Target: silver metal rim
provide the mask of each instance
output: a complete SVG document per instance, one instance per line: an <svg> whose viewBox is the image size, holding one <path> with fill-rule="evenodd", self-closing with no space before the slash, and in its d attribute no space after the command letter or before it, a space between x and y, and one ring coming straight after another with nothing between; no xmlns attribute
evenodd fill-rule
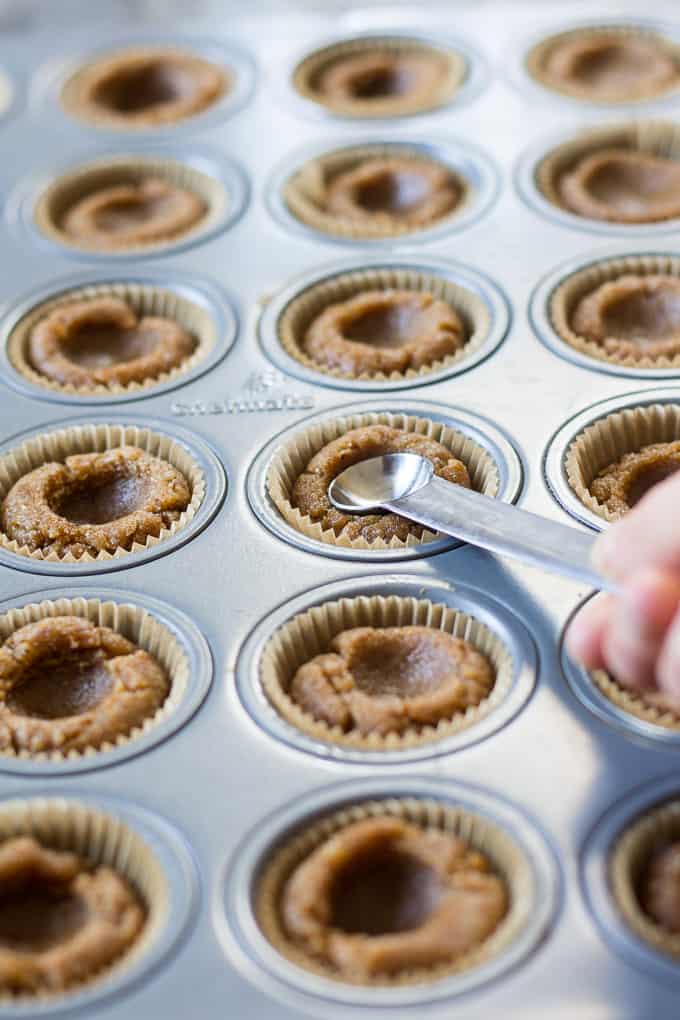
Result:
<svg viewBox="0 0 680 1020"><path fill-rule="evenodd" d="M254 89L256 69L252 56L230 40L211 39L186 35L152 34L120 34L93 48L91 39L83 38L83 48L69 58L50 59L37 70L30 85L29 104L37 114L43 105L48 104L50 113L60 115L73 127L91 135L92 131L120 138L134 138L150 131L154 137L161 138L207 128L238 111L249 101ZM60 100L61 90L68 80L85 64L128 46L176 46L225 68L232 74L233 87L220 99L205 110L178 122L144 129L108 125L82 121L65 109Z"/></svg>
<svg viewBox="0 0 680 1020"><path fill-rule="evenodd" d="M117 158L121 156L121 149L104 148L83 152L79 158L22 179L9 194L4 213L10 228L22 242L39 245L66 258L83 261L120 263L126 261L158 258L197 246L234 225L244 211L249 197L249 186L244 171L233 161L205 147L133 145L125 144L123 155L133 158L160 157L182 163L212 178L223 188L228 200L223 214L208 226L191 231L186 237L132 250L103 252L86 250L68 246L48 237L39 230L34 219L35 205L47 187L56 181L62 174L108 157Z"/></svg>
<svg viewBox="0 0 680 1020"><path fill-rule="evenodd" d="M532 327L541 342L550 350L561 358L588 370L610 375L634 379L667 380L680 377L680 368L641 368L619 365L594 358L572 347L559 336L552 323L549 310L550 301L553 293L562 282L584 269L630 255L638 257L672 255L673 253L658 251L623 252L611 249L607 249L587 257L579 256L562 263L541 280L530 297L529 316Z"/></svg>
<svg viewBox="0 0 680 1020"><path fill-rule="evenodd" d="M209 645L194 623L184 614L160 600L128 591L87 587L74 587L33 591L0 603L0 614L31 603L56 598L93 598L120 603L131 603L148 611L166 627L181 646L189 662L189 675L187 689L175 710L161 722L153 726L149 731L117 748L58 761L13 757L0 753L0 772L42 778L87 772L118 764L142 754L161 743L185 725L197 711L206 697L212 683L213 665Z"/></svg>
<svg viewBox="0 0 680 1020"><path fill-rule="evenodd" d="M299 549L336 559L383 563L424 558L460 546L461 541L451 538L443 538L401 549L372 550L347 548L318 542L300 533L282 517L267 492L266 477L272 457L279 446L295 433L319 422L349 415L376 412L390 412L410 414L442 422L469 436L491 455L499 471L499 492L497 498L505 502L514 502L518 497L523 481L522 464L513 443L494 425L482 417L455 407L423 401L409 400L406 406L396 406L394 400L374 401L341 405L300 420L274 437L257 455L248 472L246 484L248 500L252 510L263 525L277 537Z"/></svg>
<svg viewBox="0 0 680 1020"><path fill-rule="evenodd" d="M680 43L680 26L676 23L632 16L623 18L605 16L591 18L579 18L556 24L539 32L535 31L521 40L518 59L512 65L508 75L510 81L533 100L540 99L547 103L555 102L577 113L591 113L597 116L610 114L625 113L626 109L632 107L637 115L678 104L680 97L677 89L653 98L630 101L626 104L582 99L557 92L531 76L526 67L526 57L535 45L554 36L580 29L638 28L655 32L668 38L675 43Z"/></svg>
<svg viewBox="0 0 680 1020"><path fill-rule="evenodd" d="M237 691L243 705L253 720L271 736L299 750L336 761L364 764L394 764L418 761L455 752L487 738L510 722L531 697L536 680L536 654L532 639L523 624L507 607L470 586L442 582L416 575L393 575L379 579L365 575L315 588L280 606L264 618L249 635L239 652L236 673ZM363 595L396 596L430 600L472 615L500 637L513 659L513 675L511 687L502 701L484 718L458 733L437 741L416 747L379 752L348 748L314 739L286 721L269 702L259 680L259 665L264 648L274 632L294 616L314 606L344 598L356 598Z"/></svg>
<svg viewBox="0 0 680 1020"><path fill-rule="evenodd" d="M267 205L272 216L281 226L309 239L353 247L388 248L392 251L397 247L422 243L466 229L479 219L487 212L498 196L500 184L499 171L490 157L480 149L465 141L451 140L436 143L418 138L396 141L392 138L379 138L370 135L331 139L297 149L275 169L266 186ZM418 151L457 172L472 185L472 196L461 211L430 227L399 236L367 239L341 237L321 232L297 219L288 209L282 195L282 189L289 178L305 163L326 153L347 150L373 144L387 147L397 153L401 150Z"/></svg>
<svg viewBox="0 0 680 1020"><path fill-rule="evenodd" d="M0 457L31 437L47 432L72 426L88 424L112 424L141 426L169 436L182 444L202 469L206 483L205 497L192 520L168 538L141 552L130 553L113 559L83 563L41 561L0 548L0 563L23 572L71 577L112 572L139 565L162 556L180 547L200 533L211 521L220 507L227 492L227 480L225 469L216 454L208 444L189 431L156 419L114 414L107 415L100 413L50 422L14 435L0 446Z"/></svg>
<svg viewBox="0 0 680 1020"><path fill-rule="evenodd" d="M518 159L515 169L515 184L520 197L529 208L559 225L581 232L605 235L630 241L640 237L659 236L678 233L680 217L660 222L635 224L614 223L587 218L557 207L544 196L536 184L536 173L539 164L550 152L561 144L571 141L585 130L583 124L575 123L571 130L552 133L536 143L531 144ZM599 124L589 124L588 129L597 128ZM616 126L616 121L612 120L609 125Z"/></svg>
<svg viewBox="0 0 680 1020"><path fill-rule="evenodd" d="M320 998L333 1016L346 1016L346 1006L371 1006L378 1012L390 1007L395 1009L455 998L499 978L522 961L546 933L555 912L559 890L559 874L552 849L534 822L508 801L477 787L449 780L391 776L336 784L312 793L261 821L223 867L214 899L214 921L223 946L246 977L266 993L295 1007L303 1007ZM514 942L501 955L473 969L426 984L394 988L354 986L333 981L297 967L278 954L259 929L253 909L253 896L261 865L271 847L283 834L303 823L351 803L392 797L430 799L456 804L487 817L511 834L533 870L535 910L530 921Z"/></svg>
<svg viewBox="0 0 680 1020"><path fill-rule="evenodd" d="M672 388L668 387L633 392L595 403L568 419L551 438L543 456L543 468L544 478L551 494L561 507L577 520L600 532L608 527L607 522L584 505L570 486L565 469L565 458L572 441L590 425L612 413L631 407L641 407L657 404L680 404L680 387Z"/></svg>
<svg viewBox="0 0 680 1020"><path fill-rule="evenodd" d="M494 352L506 335L510 324L510 308L508 300L498 286L485 275L462 264L433 258L400 256L382 258L374 256L361 259L347 259L310 271L299 277L277 294L264 308L259 323L260 342L266 355L281 370L303 381L336 389L364 392L371 391L380 392L425 386L464 373L482 362ZM377 267L390 269L394 267L438 275L467 288L483 300L491 319L488 336L474 352L454 363L422 376L380 381L339 378L307 367L284 350L278 338L278 322L289 303L307 289L320 282L351 271Z"/></svg>
<svg viewBox="0 0 680 1020"><path fill-rule="evenodd" d="M157 396L176 389L212 370L228 353L237 335L238 321L233 305L225 294L211 281L188 274L173 272L168 274L135 272L129 276L113 278L110 272L82 273L53 281L50 286L34 289L19 300L0 308L2 323L0 327L0 374L2 381L28 396L54 403L77 405L119 404ZM63 393L38 386L22 375L14 366L8 356L7 345L11 334L18 322L37 305L52 298L90 284L128 282L152 285L178 294L207 310L215 323L217 338L212 350L191 370L181 373L169 380L141 390L116 394L75 394Z"/></svg>
<svg viewBox="0 0 680 1020"><path fill-rule="evenodd" d="M581 881L586 902L606 942L631 965L645 972L655 979L680 985L680 968L675 960L664 956L643 941L628 927L617 909L609 884L609 858L613 846L622 832L642 814L667 800L680 797L680 781L677 774L660 777L627 794L606 811L596 824L584 846L581 863Z"/></svg>
<svg viewBox="0 0 680 1020"><path fill-rule="evenodd" d="M363 32L339 33L321 38L301 49L286 65L278 83L277 94L283 96L286 104L296 111L316 120L350 123L357 127L366 124L374 128L381 123L385 128L411 119L435 115L449 108L466 105L478 97L488 84L489 78L488 65L480 52L465 39L459 36L446 34L438 35L420 31L388 30L382 32L371 30ZM393 117L355 117L335 112L314 101L299 94L292 83L293 74L300 63L315 52L339 43L373 38L380 39L410 40L442 50L447 49L461 56L465 62L465 75L457 91L450 97L433 108Z"/></svg>
<svg viewBox="0 0 680 1020"><path fill-rule="evenodd" d="M137 961L127 966L120 974L104 975L89 987L49 1000L27 998L21 1002L0 1005L0 1018L8 1020L26 1020L30 1018L55 1015L68 1011L91 1009L114 997L127 993L143 979L148 979L176 951L181 940L196 917L200 894L196 864L184 837L164 818L138 805L110 796L93 796L70 789L50 790L50 799L58 798L106 811L128 825L139 834L158 860L166 877L169 901L166 922L155 941ZM5 797L2 801L12 801L15 797Z"/></svg>

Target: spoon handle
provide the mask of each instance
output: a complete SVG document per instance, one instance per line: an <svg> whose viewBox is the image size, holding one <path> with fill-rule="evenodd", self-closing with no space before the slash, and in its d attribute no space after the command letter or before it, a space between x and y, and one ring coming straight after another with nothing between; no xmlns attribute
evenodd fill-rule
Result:
<svg viewBox="0 0 680 1020"><path fill-rule="evenodd" d="M595 536L526 511L441 479L435 476L425 485L411 494L382 504L383 507L412 520L495 553L515 558L537 567L554 571L586 583L592 588L614 590L614 584L596 572L590 562L590 555Z"/></svg>

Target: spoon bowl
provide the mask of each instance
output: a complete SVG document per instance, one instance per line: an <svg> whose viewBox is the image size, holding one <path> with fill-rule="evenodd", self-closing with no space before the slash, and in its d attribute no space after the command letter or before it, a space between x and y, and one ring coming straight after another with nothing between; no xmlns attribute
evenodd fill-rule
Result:
<svg viewBox="0 0 680 1020"><path fill-rule="evenodd" d="M433 465L426 458L414 453L388 453L362 461L349 467L332 480L328 488L329 499L336 508L349 513L366 512L379 509L386 503L402 498L419 490L431 481L434 471Z"/></svg>

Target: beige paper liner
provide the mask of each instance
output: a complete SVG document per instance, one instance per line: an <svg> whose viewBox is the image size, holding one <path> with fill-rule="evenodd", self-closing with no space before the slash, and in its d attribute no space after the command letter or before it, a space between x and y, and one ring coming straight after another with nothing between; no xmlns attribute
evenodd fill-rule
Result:
<svg viewBox="0 0 680 1020"><path fill-rule="evenodd" d="M372 984L404 985L431 982L452 974L471 969L500 955L519 934L530 918L534 897L531 863L509 834L496 823L471 811L434 799L414 797L394 797L386 800L361 802L326 815L294 833L273 849L260 874L255 896L257 920L264 935L277 951L295 965L332 979L350 983L346 978L340 979L335 971L301 950L287 935L280 918L279 904L284 885L294 869L320 845L348 825L372 817L397 817L428 830L432 828L451 833L488 857L494 870L505 883L509 900L509 910L497 927L482 943L450 963L404 971L394 975L383 975Z"/></svg>
<svg viewBox="0 0 680 1020"><path fill-rule="evenodd" d="M576 333L571 324L574 312L578 303L605 283L612 282L626 275L680 277L680 257L668 255L631 255L602 260L587 266L565 278L552 293L549 300L549 314L552 326L563 341L576 350L596 360L639 369L677 369L680 365L680 351L671 357L666 354L656 357L644 354L639 357L606 351L603 346Z"/></svg>
<svg viewBox="0 0 680 1020"><path fill-rule="evenodd" d="M645 447L657 443L672 442L680 439L680 407L671 403L626 408L596 420L581 431L572 441L565 455L564 466L569 484L582 503L591 511L610 523L619 518L592 495L589 488L599 471L611 464L618 462L627 453L636 452Z"/></svg>
<svg viewBox="0 0 680 1020"><path fill-rule="evenodd" d="M313 101L336 113L357 118L386 117L397 117L430 110L445 104L459 89L467 75L467 62L461 54L417 39L385 36L386 37L359 38L339 42L314 52L301 61L293 71L292 82L295 89L305 98ZM336 99L320 94L316 87L319 75L340 58L351 57L376 51L394 56L429 55L443 63L444 69L441 79L427 95L382 97L378 100L363 100L359 98L348 100Z"/></svg>
<svg viewBox="0 0 680 1020"><path fill-rule="evenodd" d="M106 397L113 395L139 393L171 381L194 370L213 349L217 340L217 331L213 320L207 310L188 298L171 290L148 284L119 282L92 284L63 292L37 304L19 320L7 338L7 355L15 370L35 386L66 395L95 395ZM123 299L138 318L151 316L169 319L181 326L197 342L194 351L177 366L156 376L124 385L117 383L79 386L61 383L49 378L33 367L29 359L29 342L33 330L56 309L82 301L109 297Z"/></svg>
<svg viewBox="0 0 680 1020"><path fill-rule="evenodd" d="M547 153L538 164L535 171L535 182L540 192L553 204L582 219L589 219L566 206L561 197L557 185L561 176L572 170L577 162L603 149L616 148L680 161L680 126L669 121L646 120L625 122L584 131Z"/></svg>
<svg viewBox="0 0 680 1020"><path fill-rule="evenodd" d="M618 839L612 851L609 866L611 887L616 904L626 922L636 935L658 951L680 959L680 933L673 933L664 929L643 911L638 899L637 888L644 868L653 852L661 846L680 840L680 802L676 800L647 811L627 828Z"/></svg>
<svg viewBox="0 0 680 1020"><path fill-rule="evenodd" d="M77 563L106 561L153 548L187 525L194 517L205 497L206 485L203 471L185 447L168 436L144 427L100 424L69 427L40 434L24 442L0 457L0 505L4 501L9 491L19 478L46 463L63 461L72 454L100 452L126 445L135 446L169 463L184 475L191 490L191 498L188 506L169 528L163 528L158 537L148 536L144 545L135 542L129 550L119 546L113 554L102 550L94 557L86 552L78 559L70 553L60 558L53 551L46 555L41 549L33 551L13 540L0 531L0 547L15 554L47 562Z"/></svg>
<svg viewBox="0 0 680 1020"><path fill-rule="evenodd" d="M290 498L295 482L313 457L321 448L354 428L377 424L382 424L419 434L438 441L467 466L473 489L494 498L500 489L498 467L490 454L470 436L445 424L421 417L401 413L373 412L326 420L300 431L275 451L267 471L266 484L268 493L281 515L295 530L317 542L355 549L403 549L435 541L442 536L425 529L420 538L410 534L406 542L394 537L387 543L381 538L369 544L364 538L349 539L331 529L324 531L320 523L314 521L291 504Z"/></svg>
<svg viewBox="0 0 680 1020"><path fill-rule="evenodd" d="M434 227L459 214L471 199L471 184L457 170L430 156L420 148L406 143L396 143L391 145L359 145L328 152L307 162L290 175L282 189L283 199L290 212L303 223L323 233L347 238L364 239L411 234ZM363 227L345 217L326 212L324 208L325 195L328 182L340 174L354 169L367 159L416 159L423 163L446 168L460 190L460 198L453 208L441 217L415 227L395 222L389 229L378 224L367 222Z"/></svg>
<svg viewBox="0 0 680 1020"><path fill-rule="evenodd" d="M52 241L80 250L101 252L113 256L125 252L155 250L170 247L189 237L194 237L210 230L221 220L229 206L230 200L225 188L218 180L191 166L175 160L149 156L123 156L96 159L61 175L40 194L33 211L33 219L39 230ZM122 185L136 185L151 177L159 178L174 186L190 191L205 202L206 212L194 225L175 236L156 241L102 249L95 243L72 237L60 227L64 217L76 202L101 189Z"/></svg>
<svg viewBox="0 0 680 1020"><path fill-rule="evenodd" d="M599 26L585 26L552 35L542 40L530 49L525 58L525 66L528 73L542 85L558 93L587 102L603 105L620 106L652 99L666 95L680 87L680 48L660 33L653 30L631 25L611 25L603 24ZM592 96L587 89L572 85L566 82L561 85L546 74L546 64L554 49L561 43L581 38L586 42L603 36L618 37L622 40L641 38L646 41L657 42L672 58L678 69L678 79L675 85L661 91L645 89L635 96L625 96L621 99L609 98L604 100Z"/></svg>
<svg viewBox="0 0 680 1020"><path fill-rule="evenodd" d="M177 47L141 46L134 46L114 50L83 63L63 84L59 97L62 105L70 114L87 123L127 131L146 131L183 124L194 117L199 116L215 106L233 86L233 75L228 68L222 67L198 53ZM103 61L107 62L118 56L126 59L132 56L166 57L164 56L188 56L202 61L221 73L222 85L220 92L202 107L185 116L160 122L142 122L126 121L123 115L108 114L103 108L88 98L88 92L93 73L97 71Z"/></svg>
<svg viewBox="0 0 680 1020"><path fill-rule="evenodd" d="M169 891L166 877L154 852L132 828L118 818L74 800L51 797L35 797L8 801L0 804L0 842L19 836L32 836L46 847L57 850L75 852L93 866L108 866L126 880L139 896L146 910L145 923L136 940L120 958L99 972L88 975L62 993L31 995L3 995L0 1001L25 1003L29 1001L48 1002L65 998L100 980L121 976L144 955L157 939L168 919L169 911Z"/></svg>
<svg viewBox="0 0 680 1020"><path fill-rule="evenodd" d="M313 371L339 378L376 381L419 378L447 368L470 356L481 346L488 336L491 325L491 317L485 301L472 291L444 277L409 269L364 269L323 280L305 289L286 306L277 323L277 334L282 347L292 357ZM419 369L409 369L404 373L365 372L355 375L327 367L311 358L302 347L302 341L313 320L332 304L346 301L364 292L375 291L404 290L429 294L444 301L458 313L467 338L456 352Z"/></svg>
<svg viewBox="0 0 680 1020"><path fill-rule="evenodd" d="M647 702L635 692L621 686L605 670L596 670L589 674L589 678L601 694L617 707L632 716L650 724L674 731L680 731L680 714L670 709L661 709Z"/></svg>
<svg viewBox="0 0 680 1020"><path fill-rule="evenodd" d="M156 712L124 734L119 734L112 740L82 751L72 750L65 754L58 750L36 753L26 749L16 752L11 749L0 751L0 755L22 760L60 762L66 760L77 760L83 757L120 748L144 735L166 719L177 709L185 694L189 683L189 661L178 640L169 629L145 609L130 603L117 603L94 598L70 598L62 597L56 600L45 600L39 603L30 603L0 615L0 646L16 631L26 625L49 617L78 616L88 620L97 626L107 627L126 638L151 655L164 668L170 684L166 699Z"/></svg>
<svg viewBox="0 0 680 1020"><path fill-rule="evenodd" d="M0 117L8 110L13 98L13 87L10 79L2 67L0 69Z"/></svg>
<svg viewBox="0 0 680 1020"><path fill-rule="evenodd" d="M361 596L353 599L343 599L313 607L289 620L273 634L264 650L260 666L260 681L268 699L279 714L296 728L318 740L344 747L370 751L402 750L441 741L473 726L491 713L507 697L513 681L513 661L511 652L494 632L470 615L443 605L408 597ZM375 733L364 735L357 730L344 731L317 719L294 701L288 692L297 669L318 654L328 652L333 638L342 631L356 627L399 627L418 624L442 631L469 642L491 662L495 678L490 694L476 706L456 713L452 718L442 719L435 725L414 725L405 731L383 735Z"/></svg>

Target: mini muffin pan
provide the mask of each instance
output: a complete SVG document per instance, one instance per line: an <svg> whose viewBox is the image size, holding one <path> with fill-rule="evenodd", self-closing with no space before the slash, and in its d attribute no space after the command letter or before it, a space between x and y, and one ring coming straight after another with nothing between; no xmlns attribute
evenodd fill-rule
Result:
<svg viewBox="0 0 680 1020"><path fill-rule="evenodd" d="M186 687L164 716L120 744L72 758L0 756L0 836L4 802L81 802L135 830L163 867L169 894L157 942L106 980L42 1001L0 1002L0 1018L87 1014L88 1020L260 1018L268 1020L400 1020L562 1015L579 1020L676 1016L680 964L636 936L614 899L608 863L619 832L650 805L676 796L678 728L646 715L602 677L592 678L562 653L566 623L591 594L581 585L441 536L381 550L323 541L290 525L267 493L271 463L309 430L361 414L410 416L457 429L503 500L577 528L602 529L607 522L580 501L569 485L565 463L572 441L594 422L629 407L680 406L680 369L677 365L617 364L592 357L561 339L550 308L555 291L582 272L607 275L613 263L675 265L674 222L632 226L589 221L553 206L536 185L536 166L560 144L602 129L627 137L633 123L677 120L678 94L603 107L542 88L521 69L531 46L563 32L600 24L660 33L680 46L677 2L657 0L647 20L634 0L597 0L567 25L560 0L490 0L485 4L334 4L332 14L310 3L233 5L177 0L171 5L101 1L64 0L36 7L0 37L0 65L12 94L1 114L0 457L43 433L90 425L131 425L175 442L204 477L205 491L192 519L157 544L105 559L74 563L19 554L0 543L0 615L31 605L125 605L150 614L176 641L188 663ZM417 984L347 985L297 965L275 949L258 927L253 894L275 851L343 811L364 812L368 801L443 818L455 807L499 827L518 848L531 892L528 920L495 955L476 954L476 965ZM262 685L261 660L275 634L287 641L300 614L316 626L315 655L343 599L342 621L397 596L429 621L463 632L494 659L499 687L460 723L367 747L294 722ZM311 301L324 300L342 278L420 286L433 282L483 327L468 348L426 371L387 378L350 378L318 370L281 343L280 325L288 310L303 329ZM115 293L193 324L207 343L183 369L140 388L82 393L43 385L23 362L27 330L52 302L83 293ZM385 148L438 160L468 182L466 200L454 214L423 230L372 240L332 235L297 221L284 204L285 183L306 161L345 150ZM294 69L318 50L390 37L456 51L466 64L460 87L435 108L408 116L360 119L336 115L295 91ZM178 48L229 68L233 85L213 107L183 121L143 130L88 125L67 112L59 97L90 61L129 47ZM64 244L44 220L91 172L118 166L151 168L202 187L211 210L201 228L163 244L122 252L93 252ZM298 664L306 643L276 662ZM656 141L678 138L670 127Z"/></svg>

